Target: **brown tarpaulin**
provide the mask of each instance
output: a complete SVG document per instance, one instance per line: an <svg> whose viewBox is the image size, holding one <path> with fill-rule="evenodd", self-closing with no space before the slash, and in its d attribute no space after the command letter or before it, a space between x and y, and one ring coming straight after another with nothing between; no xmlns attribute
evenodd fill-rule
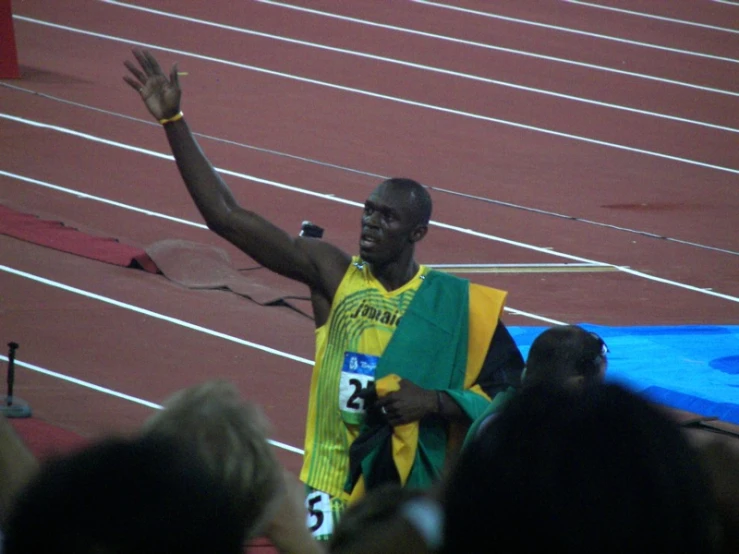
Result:
<svg viewBox="0 0 739 554"><path fill-rule="evenodd" d="M263 306L286 306L312 319L312 310L307 289L303 285L289 281L283 285L279 284L280 278L259 266L243 271L234 268L226 251L220 248L185 240L167 239L156 242L145 249L124 243L114 238L96 236L65 225L63 222L44 219L0 205L0 233L43 246L116 265L141 269L153 273L160 273L174 282L191 289L212 289L229 291L251 300Z"/></svg>
<svg viewBox="0 0 739 554"><path fill-rule="evenodd" d="M284 289L274 284L275 277L267 270L258 266L241 271L234 268L226 251L220 248L189 241L173 239L165 239L152 244L145 251L167 278L185 287L195 289L221 289L230 291L265 306L287 306L311 318L312 313L307 288L297 283L287 285L292 290Z"/></svg>

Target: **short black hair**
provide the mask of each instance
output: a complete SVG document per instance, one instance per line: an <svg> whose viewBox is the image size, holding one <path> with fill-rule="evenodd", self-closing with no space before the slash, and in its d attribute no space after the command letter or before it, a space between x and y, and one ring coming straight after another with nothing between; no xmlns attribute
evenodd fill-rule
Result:
<svg viewBox="0 0 739 554"><path fill-rule="evenodd" d="M432 213L432 200L427 188L419 182L409 178L401 177L396 177L387 179L379 184L391 187L397 190L401 190L406 191L411 199L411 207L416 216L416 224L428 225L430 221Z"/></svg>
<svg viewBox="0 0 739 554"><path fill-rule="evenodd" d="M569 377L580 376L591 379L597 376L607 353L607 348L603 339L596 334L576 325L557 325L546 330L536 337L530 348L526 362L526 384L549 383L561 383Z"/></svg>

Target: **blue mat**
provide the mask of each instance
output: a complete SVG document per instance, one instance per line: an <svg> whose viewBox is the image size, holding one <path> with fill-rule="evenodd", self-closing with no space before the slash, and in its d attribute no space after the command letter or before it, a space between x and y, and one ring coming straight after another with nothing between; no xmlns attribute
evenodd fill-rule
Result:
<svg viewBox="0 0 739 554"><path fill-rule="evenodd" d="M610 349L607 381L619 383L660 404L706 416L712 416L739 425L739 326L681 326L609 327L582 323L581 326L598 334L604 339ZM549 327L509 327L525 358L534 339Z"/></svg>

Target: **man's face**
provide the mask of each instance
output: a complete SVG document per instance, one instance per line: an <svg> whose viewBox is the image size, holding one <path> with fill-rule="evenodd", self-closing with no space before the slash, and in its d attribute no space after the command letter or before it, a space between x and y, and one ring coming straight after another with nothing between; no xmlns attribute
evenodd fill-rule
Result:
<svg viewBox="0 0 739 554"><path fill-rule="evenodd" d="M362 259L369 263L381 265L392 262L399 258L405 250L412 247L413 243L417 240L415 232L419 226L412 208L412 197L407 191L382 183L367 199L362 217L362 227L359 245L359 252Z"/></svg>

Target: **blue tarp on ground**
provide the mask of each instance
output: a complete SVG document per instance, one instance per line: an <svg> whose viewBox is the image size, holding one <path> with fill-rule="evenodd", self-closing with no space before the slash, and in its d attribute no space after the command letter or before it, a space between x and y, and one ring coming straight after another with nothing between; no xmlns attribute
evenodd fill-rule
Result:
<svg viewBox="0 0 739 554"><path fill-rule="evenodd" d="M620 383L661 404L706 416L712 416L739 425L739 326L666 326L622 327L599 326L581 322L582 327L597 333L604 339L610 349L607 380ZM525 358L534 339L549 327L509 327Z"/></svg>

